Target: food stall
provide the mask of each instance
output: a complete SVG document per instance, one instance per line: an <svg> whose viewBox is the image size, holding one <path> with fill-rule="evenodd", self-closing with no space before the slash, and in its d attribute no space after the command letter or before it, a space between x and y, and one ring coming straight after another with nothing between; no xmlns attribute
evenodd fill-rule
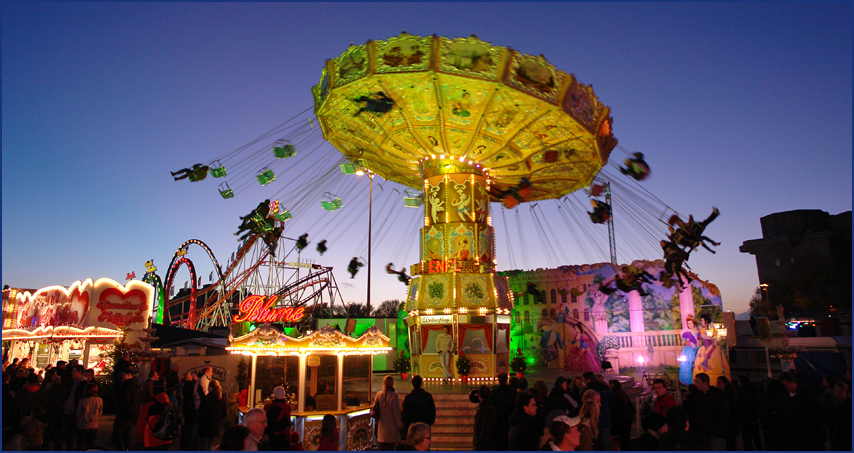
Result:
<svg viewBox="0 0 854 453"><path fill-rule="evenodd" d="M247 406L240 407L243 414L256 407L261 408L272 399L273 387L280 385L285 386L291 408L292 425L306 451L316 450L319 440L321 422L324 415L331 414L335 416L340 439L339 450L368 450L372 448L373 421L369 414L374 391L371 387L371 375L373 355L386 353L391 350L388 338L374 326L357 338L351 338L333 326L327 326L300 338L289 337L271 324L263 324L247 334L236 338L229 338L228 352L251 356L251 369Z"/></svg>
<svg viewBox="0 0 854 453"><path fill-rule="evenodd" d="M141 281L131 280L124 286L109 278L101 278L94 282L90 279L73 283L70 287L50 286L32 292L9 289L3 291L3 322L2 339L10 342L9 356L20 358L29 357L34 368L41 369L60 360L68 361L76 359L87 368L93 368L97 374L103 374L107 358L112 352L116 340L125 336L126 342L132 345L138 342L149 322L154 292L153 287Z"/></svg>

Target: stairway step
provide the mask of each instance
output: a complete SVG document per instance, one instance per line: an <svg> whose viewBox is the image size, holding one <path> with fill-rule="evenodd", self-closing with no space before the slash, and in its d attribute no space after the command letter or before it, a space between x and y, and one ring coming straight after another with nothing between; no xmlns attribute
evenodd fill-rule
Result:
<svg viewBox="0 0 854 453"><path fill-rule="evenodd" d="M438 413L433 426L442 425L474 425L474 416L438 416Z"/></svg>
<svg viewBox="0 0 854 453"><path fill-rule="evenodd" d="M435 442L431 440L431 451L472 451L471 442L465 447L459 444L455 443Z"/></svg>
<svg viewBox="0 0 854 453"><path fill-rule="evenodd" d="M473 425L438 425L434 424L431 429L431 434L459 434L466 433L470 435L473 433Z"/></svg>

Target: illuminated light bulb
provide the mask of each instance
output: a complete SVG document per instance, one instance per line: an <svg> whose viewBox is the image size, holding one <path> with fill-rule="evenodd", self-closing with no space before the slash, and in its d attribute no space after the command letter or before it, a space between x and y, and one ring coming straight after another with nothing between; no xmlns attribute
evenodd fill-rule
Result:
<svg viewBox="0 0 854 453"><path fill-rule="evenodd" d="M445 158L444 154L441 154L440 157L440 159L444 159Z"/></svg>

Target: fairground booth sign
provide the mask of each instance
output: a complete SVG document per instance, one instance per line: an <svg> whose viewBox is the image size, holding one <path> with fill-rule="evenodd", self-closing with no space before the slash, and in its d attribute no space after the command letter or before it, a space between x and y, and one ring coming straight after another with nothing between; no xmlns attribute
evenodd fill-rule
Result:
<svg viewBox="0 0 854 453"><path fill-rule="evenodd" d="M11 289L3 291L3 321L2 340L9 343L9 357L14 358L30 357L33 367L42 368L57 361L77 359L88 368L96 369L96 374L103 373L107 358L113 349L116 340L126 334L125 341L132 346L138 342L150 320L154 289L151 285L137 280L131 280L124 286L109 278L102 278L95 281L89 279L73 283L70 287L52 286L39 289L34 292Z"/></svg>

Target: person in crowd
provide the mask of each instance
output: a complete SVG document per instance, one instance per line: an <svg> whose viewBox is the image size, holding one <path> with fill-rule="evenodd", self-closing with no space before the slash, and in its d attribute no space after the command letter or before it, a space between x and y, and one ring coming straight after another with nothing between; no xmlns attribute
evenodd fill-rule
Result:
<svg viewBox="0 0 854 453"><path fill-rule="evenodd" d="M123 351L121 354L120 359L118 360L113 368L113 374L114 382L122 382L122 373L127 369L132 369L132 364L130 358L130 353L127 351Z"/></svg>
<svg viewBox="0 0 854 453"><path fill-rule="evenodd" d="M15 398L17 402L19 411L25 417L31 415L36 407L44 407L44 393L39 384L37 375L32 374L26 378L27 382L16 394Z"/></svg>
<svg viewBox="0 0 854 453"><path fill-rule="evenodd" d="M399 399L394 389L394 379L392 375L387 375L383 380L383 389L378 392L374 400L374 405L379 404L381 410L379 419L377 421L377 436L378 450L387 451L391 451L400 440L400 431L403 425L400 407Z"/></svg>
<svg viewBox="0 0 854 453"><path fill-rule="evenodd" d="M508 384L508 375L504 372L498 373L498 380L499 384L492 389L492 400L496 407L498 420L496 428L497 432L496 438L497 450L506 451L509 449L509 418L515 407L515 400L517 396L516 390Z"/></svg>
<svg viewBox="0 0 854 453"><path fill-rule="evenodd" d="M81 385L85 388L86 381L83 377L84 366L80 365L74 365L71 369L72 386L64 405L63 414L63 426L65 434L66 450L76 450L77 429L76 418L78 401L74 398L77 390Z"/></svg>
<svg viewBox="0 0 854 453"><path fill-rule="evenodd" d="M554 387L548 394L546 399L547 403L546 405L549 412L555 410L559 410L571 417L576 416L578 411L577 403L568 396L567 391L569 383L563 376L558 376L555 381Z"/></svg>
<svg viewBox="0 0 854 453"><path fill-rule="evenodd" d="M49 365L51 367L46 370L42 380L40 380L41 388L46 395L46 393L48 388L53 384L52 377L56 375L57 368Z"/></svg>
<svg viewBox="0 0 854 453"><path fill-rule="evenodd" d="M224 431L219 445L215 449L215 451L245 451L247 444L249 441L249 431L245 426L239 425L234 425Z"/></svg>
<svg viewBox="0 0 854 453"><path fill-rule="evenodd" d="M655 379L653 382L653 391L654 395L653 412L657 413L665 417L668 409L677 405L675 398L667 392L667 385L664 379Z"/></svg>
<svg viewBox="0 0 854 453"><path fill-rule="evenodd" d="M584 385L582 377L575 377L572 381L571 385L569 387L568 392L571 398L575 400L580 406L581 400L582 395L586 389Z"/></svg>
<svg viewBox="0 0 854 453"><path fill-rule="evenodd" d="M226 424L223 426L230 427L238 424L238 421L240 412L238 402L239 393L231 393L228 397L228 401L226 407Z"/></svg>
<svg viewBox="0 0 854 453"><path fill-rule="evenodd" d="M8 439L12 437L17 424L18 417L18 413L16 400L11 390L10 382L11 376L9 373L3 373L2 402L2 418L3 438ZM13 366L11 363L9 367Z"/></svg>
<svg viewBox="0 0 854 453"><path fill-rule="evenodd" d="M691 432L700 440L705 447L703 449L711 451L725 451L726 443L729 411L723 390L711 386L709 376L704 373L698 373L694 379L694 384L698 389L690 425Z"/></svg>
<svg viewBox="0 0 854 453"><path fill-rule="evenodd" d="M202 369L202 373L198 380L194 384L193 391L194 411L196 415L195 418L195 423L192 428L191 441L190 445L197 446L198 440L198 433L200 426L200 417L199 407L204 396L208 394L211 380L213 380L213 374L212 367L207 366Z"/></svg>
<svg viewBox="0 0 854 453"><path fill-rule="evenodd" d="M248 439L246 443L245 451L264 451L269 450L269 445L268 440L264 434L265 427L268 423L265 410L259 408L252 408L247 414L244 419L244 424L249 431Z"/></svg>
<svg viewBox="0 0 854 453"><path fill-rule="evenodd" d="M614 408L611 413L612 435L615 440L620 444L622 450L627 450L630 443L631 435L631 428L635 415L635 408L629 396L622 389L622 384L617 380L610 380L609 382L614 402Z"/></svg>
<svg viewBox="0 0 854 453"><path fill-rule="evenodd" d="M476 394L479 407L475 416L475 422L473 430L473 450L478 451L491 451L497 449L497 438L498 412L491 398L491 390L486 385L481 385L478 389Z"/></svg>
<svg viewBox="0 0 854 453"><path fill-rule="evenodd" d="M760 423L763 430L763 437L765 445L765 449L769 451L775 451L785 449L782 442L784 435L781 431L783 430L783 398L786 396L787 392L781 381L773 378L767 378L764 382L765 391L760 396L761 405L760 418Z"/></svg>
<svg viewBox="0 0 854 453"><path fill-rule="evenodd" d="M509 446L511 451L531 451L537 449L542 427L536 425L537 405L535 397L529 392L523 392L518 394L515 406L516 408L509 418Z"/></svg>
<svg viewBox="0 0 854 453"><path fill-rule="evenodd" d="M154 396L154 387L156 383L159 379L159 375L156 370L151 370L148 374L148 378L143 384L143 396L145 401L151 400Z"/></svg>
<svg viewBox="0 0 854 453"><path fill-rule="evenodd" d="M822 384L825 390L823 392L819 397L819 402L821 406L821 410L825 432L828 437L828 439L833 437L834 421L833 417L834 413L833 409L836 402L836 396L835 385L838 381L835 375L827 374L822 378Z"/></svg>
<svg viewBox="0 0 854 453"><path fill-rule="evenodd" d="M783 372L779 379L785 388L786 392L782 398L779 419L784 449L802 450L806 451L823 450L826 437L823 428L819 402L808 389L798 384L796 377L791 372Z"/></svg>
<svg viewBox="0 0 854 453"><path fill-rule="evenodd" d="M100 420L103 410L103 401L98 394L98 385L94 383L87 383L85 388L83 397L78 404L76 416L76 422L78 433L78 440L81 450L88 450L94 447Z"/></svg>
<svg viewBox="0 0 854 453"><path fill-rule="evenodd" d="M700 450L700 446L693 441L691 436L688 431L689 423L687 413L683 407L679 406L674 406L668 410L666 416L667 432L663 433L658 440L658 450L663 451L693 451Z"/></svg>
<svg viewBox="0 0 854 453"><path fill-rule="evenodd" d="M170 365L170 369L165 378L165 382L167 390L167 394L170 394L169 389L173 389L178 400L178 407L181 407L182 403L182 399L181 388L182 385L181 380L181 376L179 373L180 367L177 363L173 363Z"/></svg>
<svg viewBox="0 0 854 453"><path fill-rule="evenodd" d="M435 403L431 394L422 388L423 382L423 378L419 375L412 377L412 382L413 390L403 399L402 420L404 425L404 429L407 433L411 424L419 422L431 425L435 422L436 412Z"/></svg>
<svg viewBox="0 0 854 453"><path fill-rule="evenodd" d="M188 371L182 379L182 385L181 390L182 398L182 406L183 422L181 430L180 449L184 451L188 451L194 448L193 430L196 422L196 416L194 392L195 386L198 379L197 375Z"/></svg>
<svg viewBox="0 0 854 453"><path fill-rule="evenodd" d="M542 406L547 406L546 401L550 391L549 390L544 380L536 380L532 388L537 389L541 396L542 396L542 400L537 402Z"/></svg>
<svg viewBox="0 0 854 453"><path fill-rule="evenodd" d="M140 385L137 380L133 378L133 372L131 367L125 367L119 374L121 381L117 383L116 400L116 417L113 425L112 442L117 451L126 451L132 448L132 429L136 422L140 409L141 403L140 399L141 395Z"/></svg>
<svg viewBox="0 0 854 453"><path fill-rule="evenodd" d="M431 444L431 428L428 424L420 422L415 422L408 427L405 444L412 447L412 451L429 451Z"/></svg>
<svg viewBox="0 0 854 453"><path fill-rule="evenodd" d="M644 432L637 438L632 440L632 449L635 451L655 451L660 449L659 441L663 434L668 431L667 421L665 416L657 412L651 412L642 418L641 427Z"/></svg>
<svg viewBox="0 0 854 453"><path fill-rule="evenodd" d="M171 405L165 390L165 385L158 385L153 388L154 397L141 406L137 419L137 434L138 442L143 446L143 450L150 451L164 451L169 450L172 441L155 438L153 429L157 424L161 417Z"/></svg>
<svg viewBox="0 0 854 453"><path fill-rule="evenodd" d="M833 386L836 394L836 402L833 409L834 413L834 424L833 435L830 440L833 451L852 451L852 402L851 393L846 383L839 381Z"/></svg>
<svg viewBox="0 0 854 453"><path fill-rule="evenodd" d="M27 450L42 450L44 447L44 435L46 427L43 406L35 406L30 415L24 416L21 422L21 427L25 435Z"/></svg>
<svg viewBox="0 0 854 453"><path fill-rule="evenodd" d="M850 368L846 369L844 381L846 384L849 391L850 392L852 388L852 370L853 369Z"/></svg>
<svg viewBox="0 0 854 453"><path fill-rule="evenodd" d="M607 385L600 382L596 379L594 373L590 371L583 372L582 378L587 388L596 390L600 396L600 414L598 428L598 441L599 449L605 451L613 451L611 435L611 413L615 405L612 394Z"/></svg>
<svg viewBox="0 0 854 453"><path fill-rule="evenodd" d="M553 440L541 448L540 451L576 451L581 443L581 434L579 430L581 419L578 417L570 417L561 415L554 418L548 428L550 434Z"/></svg>
<svg viewBox="0 0 854 453"><path fill-rule="evenodd" d="M508 384L511 388L513 388L514 392L517 392L519 378L516 375L512 375L514 376L509 377ZM515 405L515 396L514 398L514 407Z"/></svg>
<svg viewBox="0 0 854 453"><path fill-rule="evenodd" d="M225 416L225 403L222 393L222 389L218 381L211 380L208 393L203 398L200 404L198 415L198 422L199 428L198 432L199 446L199 451L210 451L214 439L219 436L222 420Z"/></svg>
<svg viewBox="0 0 854 453"><path fill-rule="evenodd" d="M339 437L336 422L336 418L330 414L326 414L323 418L320 433L319 443L317 451L339 451Z"/></svg>
<svg viewBox="0 0 854 453"><path fill-rule="evenodd" d="M736 406L739 416L739 427L741 434L744 451L763 450L761 438L759 432L759 416L760 400L754 384L747 375L740 375L736 381L737 386L736 399Z"/></svg>
<svg viewBox="0 0 854 453"><path fill-rule="evenodd" d="M53 450L62 450L62 415L64 403L68 397L67 392L67 388L61 384L62 378L58 373L54 373L51 379L51 385L45 389L45 414L47 422L46 441L53 444Z"/></svg>
<svg viewBox="0 0 854 453"><path fill-rule="evenodd" d="M546 406L546 394L541 393L540 388L536 386L528 390L534 397L537 403L537 411L535 417L535 422L539 429L539 433L541 436L545 434L546 418L548 415L548 410Z"/></svg>
<svg viewBox="0 0 854 453"><path fill-rule="evenodd" d="M274 400L264 406L264 410L267 417L267 425L265 432L269 439L270 448L273 450L288 450L290 445L290 422L291 408L286 398L286 389L282 386L278 386L273 389Z"/></svg>
<svg viewBox="0 0 854 453"><path fill-rule="evenodd" d="M727 451L733 451L737 450L737 438L740 425L740 421L736 398L735 388L726 376L718 376L716 380L716 387L724 391L725 399L727 403L728 413L728 422L726 444Z"/></svg>
<svg viewBox="0 0 854 453"><path fill-rule="evenodd" d="M588 397L583 403L579 415L581 422L579 429L581 434L580 439L580 446L576 449L579 451L594 451L598 445L598 422L601 415L600 410L601 404L598 399L599 395L593 390L589 390L584 394L596 395L592 398Z"/></svg>
<svg viewBox="0 0 854 453"><path fill-rule="evenodd" d="M26 369L19 367L15 371L10 384L13 391L16 395L27 382L26 380L28 374Z"/></svg>

